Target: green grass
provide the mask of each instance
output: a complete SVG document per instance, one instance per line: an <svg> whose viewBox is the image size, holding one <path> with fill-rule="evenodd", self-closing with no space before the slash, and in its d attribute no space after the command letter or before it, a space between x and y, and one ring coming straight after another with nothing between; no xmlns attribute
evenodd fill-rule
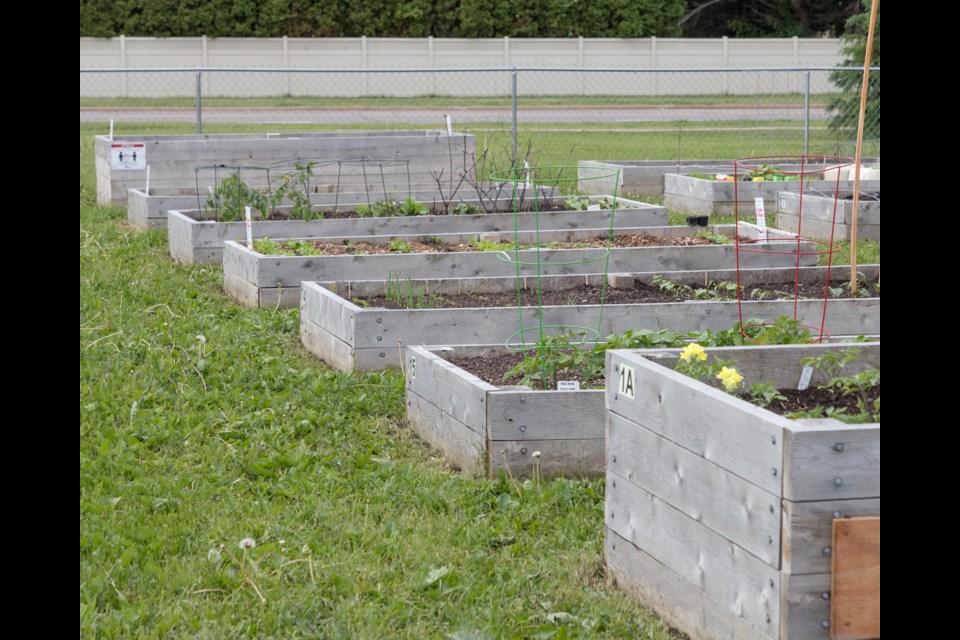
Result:
<svg viewBox="0 0 960 640"><path fill-rule="evenodd" d="M326 369L299 346L297 310L242 309L223 297L219 267L174 265L166 255L166 237L158 232L135 233L125 226L123 209L95 207L92 141L81 129L80 160L80 633L87 638L247 638L306 637L361 638L638 637L664 640L670 636L660 621L604 583L602 553L603 482L556 480L515 492L507 480L491 482L449 471L436 454L414 439L404 422L403 382L399 373L347 374ZM250 536L258 545L244 555L237 543Z"/></svg>
<svg viewBox="0 0 960 640"><path fill-rule="evenodd" d="M409 98L378 96L347 98L304 96L283 96L252 98L202 97L202 105L212 107L242 108L309 107L360 108L393 107L511 107L511 96L491 97L451 96L428 95ZM803 97L800 93L783 94L743 95L685 95L671 96L577 95L519 96L518 105L525 107L562 106L712 106L803 105ZM194 107L195 97L165 98L80 98L80 107ZM821 107L829 101L830 95L811 95L811 106Z"/></svg>

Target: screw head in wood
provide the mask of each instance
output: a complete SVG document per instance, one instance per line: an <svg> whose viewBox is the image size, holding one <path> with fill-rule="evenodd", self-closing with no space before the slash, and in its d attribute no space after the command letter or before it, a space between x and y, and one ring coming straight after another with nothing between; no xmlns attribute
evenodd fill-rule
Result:
<svg viewBox="0 0 960 640"><path fill-rule="evenodd" d="M777 436L771 436L771 444L776 445L777 440L776 437Z"/></svg>
<svg viewBox="0 0 960 640"><path fill-rule="evenodd" d="M833 449L837 452L841 452L843 451L845 447L844 443L840 442L833 444Z"/></svg>
<svg viewBox="0 0 960 640"><path fill-rule="evenodd" d="M521 454L525 454L527 453L527 449L528 448L524 447L520 449Z"/></svg>
<svg viewBox="0 0 960 640"><path fill-rule="evenodd" d="M525 432L527 428L526 425L521 425L519 428L519 429L521 432Z"/></svg>
<svg viewBox="0 0 960 640"><path fill-rule="evenodd" d="M775 468L773 468L772 470L772 474L775 478L778 474L778 470Z"/></svg>
<svg viewBox="0 0 960 640"><path fill-rule="evenodd" d="M613 455L612 458L612 462L615 463L617 462L617 458L616 455Z"/></svg>
<svg viewBox="0 0 960 640"><path fill-rule="evenodd" d="M829 629L830 625L829 620L825 619L824 618L821 622L821 627L825 629Z"/></svg>
<svg viewBox="0 0 960 640"><path fill-rule="evenodd" d="M829 600L830 598L830 593L825 591L821 593L821 598L824 600Z"/></svg>
<svg viewBox="0 0 960 640"><path fill-rule="evenodd" d="M837 511L836 511L832 513L834 519L837 519L842 517L842 516L841 512Z"/></svg>
<svg viewBox="0 0 960 640"><path fill-rule="evenodd" d="M822 555L826 556L830 556L832 553L832 548L828 546L822 549Z"/></svg>
<svg viewBox="0 0 960 640"><path fill-rule="evenodd" d="M381 318L377 318L376 321L378 324L382 324L383 319Z"/></svg>
<svg viewBox="0 0 960 640"><path fill-rule="evenodd" d="M834 482L835 486L839 487L843 485L843 479L839 477L838 477L836 478L835 478L833 482Z"/></svg>

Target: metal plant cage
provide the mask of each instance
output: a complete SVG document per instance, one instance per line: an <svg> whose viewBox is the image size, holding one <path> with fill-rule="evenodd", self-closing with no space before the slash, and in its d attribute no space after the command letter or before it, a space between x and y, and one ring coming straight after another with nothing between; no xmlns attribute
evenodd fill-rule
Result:
<svg viewBox="0 0 960 640"><path fill-rule="evenodd" d="M736 266L737 298L740 334L747 340L756 344L767 344L760 338L763 328L777 326L777 319L745 318L743 305L744 289L741 283L741 263L746 255L755 253L792 255L796 258L793 280L792 326L808 330L812 341L821 342L831 337L827 327L827 313L830 296L831 271L837 246L833 237L844 169L854 164L854 159L841 156L801 156L767 156L743 158L734 161L733 175L728 177L734 181ZM797 227L795 235L769 235L766 221L765 200L775 199L778 191L774 188L760 196L745 185L757 183L783 183L783 189L798 192ZM801 315L800 307L801 291L801 264L803 256L815 255L825 270L822 301L817 314ZM828 196L833 198L830 238L825 240L803 237L804 195ZM744 237L740 231L740 221L749 210L756 222L756 237Z"/></svg>
<svg viewBox="0 0 960 640"><path fill-rule="evenodd" d="M335 160L337 167L337 175L334 210L339 210L339 196L345 187L354 184L343 182L353 176L362 177L362 187L368 204L374 202L371 198L371 188L374 196L380 196L376 199L386 202L402 191L402 185L406 184L405 198L410 198L412 191L409 163L408 159L360 156ZM396 185L401 185L399 190Z"/></svg>
<svg viewBox="0 0 960 640"><path fill-rule="evenodd" d="M218 196L224 180L235 176L238 182L266 193L268 198L273 194L270 181L271 167L265 166L212 164L195 166L195 185L197 197L197 209L202 212L212 209L214 213L214 219L219 221L222 202ZM208 192L205 200L201 184L208 185ZM212 177L212 184L208 179Z"/></svg>
<svg viewBox="0 0 960 640"><path fill-rule="evenodd" d="M619 200L616 186L614 186L610 208L601 211L599 206L582 211L584 217L594 216L605 223L595 227L603 230L603 245L588 245L595 250L585 257L564 257L563 252L542 243L540 237L540 214L546 206L551 206L553 198L547 195L572 183L572 190L576 190L578 178L578 166L549 166L531 167L526 165L492 173L488 178L493 182L511 186L511 203L514 216L513 246L498 253L496 258L515 265L517 292L518 329L505 338L504 345L508 350L523 352L536 351L541 361L543 382L546 387L546 374L544 352L552 349L581 348L597 342L601 335L609 262L616 210ZM596 324L592 326L563 324L550 324L544 321L543 286L542 278L545 265L559 268L596 262L595 274L602 274L600 302L598 306ZM523 297L524 281L528 273L536 278L536 325L525 325L524 312ZM521 244L519 215L533 215L534 240L532 244ZM593 180L613 179L612 185L619 185L620 169L603 169L588 179ZM565 344L550 344L547 336L572 334L578 340ZM548 261L543 253L548 250L560 256L559 261L552 256ZM532 341L527 335L536 332L537 341Z"/></svg>

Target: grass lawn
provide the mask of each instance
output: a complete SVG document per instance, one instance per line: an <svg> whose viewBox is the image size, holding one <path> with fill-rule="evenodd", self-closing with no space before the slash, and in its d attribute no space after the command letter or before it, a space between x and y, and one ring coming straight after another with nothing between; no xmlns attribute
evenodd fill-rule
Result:
<svg viewBox="0 0 960 640"><path fill-rule="evenodd" d="M602 556L603 481L549 481L515 490L508 481L490 482L452 472L405 427L402 377L396 372L360 375L330 371L302 350L297 335L298 311L242 310L222 296L220 268L172 264L163 233L137 233L126 227L124 209L95 207L92 138L81 128L80 151L80 631L88 638L240 638L319 637L342 638L669 638L668 629L655 617L605 584ZM256 540L255 548L240 550L244 538Z"/></svg>

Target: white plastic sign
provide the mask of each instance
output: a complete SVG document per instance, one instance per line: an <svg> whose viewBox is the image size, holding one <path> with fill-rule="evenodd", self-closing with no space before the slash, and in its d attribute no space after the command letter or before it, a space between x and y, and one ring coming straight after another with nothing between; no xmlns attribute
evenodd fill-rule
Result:
<svg viewBox="0 0 960 640"><path fill-rule="evenodd" d="M798 385L796 390L801 391L806 390L809 386L812 377L813 371L813 367L807 366L803 367Z"/></svg>
<svg viewBox="0 0 960 640"><path fill-rule="evenodd" d="M110 147L111 167L112 170L146 170L146 155L144 143L111 143Z"/></svg>
<svg viewBox="0 0 960 640"><path fill-rule="evenodd" d="M452 136L453 133L452 128L452 123L451 116L449 115L445 115L445 119L448 136Z"/></svg>
<svg viewBox="0 0 960 640"><path fill-rule="evenodd" d="M561 380L557 382L557 391L580 391L580 385L579 381L575 380Z"/></svg>
<svg viewBox="0 0 960 640"><path fill-rule="evenodd" d="M635 394L636 376L634 368L626 365L621 364L619 372L619 394L629 399L635 399Z"/></svg>
<svg viewBox="0 0 960 640"><path fill-rule="evenodd" d="M252 218L251 215L251 207L247 206L249 207L245 207L245 225L247 245L250 250L253 250Z"/></svg>
<svg viewBox="0 0 960 640"><path fill-rule="evenodd" d="M765 215L764 201L762 197L756 197L755 201L756 223L758 228L757 233L759 242L766 242L767 238L767 229Z"/></svg>

